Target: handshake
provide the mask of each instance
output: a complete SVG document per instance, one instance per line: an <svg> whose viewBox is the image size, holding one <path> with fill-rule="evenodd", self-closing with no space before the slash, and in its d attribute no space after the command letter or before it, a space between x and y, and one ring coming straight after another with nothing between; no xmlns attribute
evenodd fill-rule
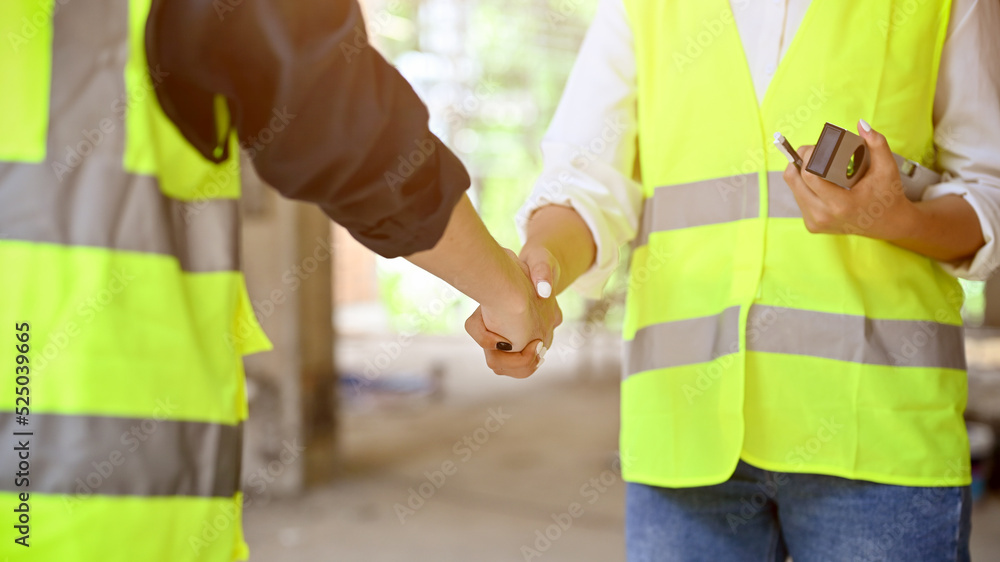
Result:
<svg viewBox="0 0 1000 562"><path fill-rule="evenodd" d="M589 227L574 209L556 205L544 206L533 213L527 225L527 241L519 256L501 247L483 225L467 197L463 197L456 206L445 233L434 248L408 257L411 262L449 283L481 305L466 322L466 330L484 350L487 364L496 374L517 378L528 378L543 363L545 354L552 343L554 329L563 321L555 296L591 267L596 258L596 248Z"/></svg>
<svg viewBox="0 0 1000 562"><path fill-rule="evenodd" d="M562 321L562 313L556 301L554 288L558 287L559 267L550 252L543 248L526 248L520 257L509 250L504 250L510 261L507 278L496 280L499 284L495 289L496 298L482 304L466 321L466 331L484 350L487 364L496 374L521 379L529 377L543 364L545 355L553 340L553 331Z"/></svg>

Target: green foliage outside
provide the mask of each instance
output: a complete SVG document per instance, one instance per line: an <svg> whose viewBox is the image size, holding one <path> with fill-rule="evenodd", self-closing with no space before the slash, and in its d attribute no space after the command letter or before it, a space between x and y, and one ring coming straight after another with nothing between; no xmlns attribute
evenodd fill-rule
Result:
<svg viewBox="0 0 1000 562"><path fill-rule="evenodd" d="M453 107L438 112L431 103L432 125L445 123L447 131L435 130L466 164L474 180L470 193L490 231L502 245L518 251L520 244L513 217L529 194L541 170L540 143L561 96L562 91L596 5L596 0L458 0L451 2L437 0L433 2L389 2L368 25L374 31L372 40L389 59L398 63L414 53L428 52L426 45L434 45L434 33L452 33L421 17L421 9L440 14L442 9L449 9L465 18L463 50L459 56L430 52L456 64L475 68L465 79L449 84L449 76L440 80L466 92ZM465 316L472 307L467 300L440 299L443 289L441 283L403 262L379 260L379 287L396 330L412 330L416 323L422 332L451 332L460 331ZM577 295L568 293L559 299L567 318L581 315L583 301ZM447 301L444 313L428 312L427 302ZM415 84L419 93L435 85Z"/></svg>

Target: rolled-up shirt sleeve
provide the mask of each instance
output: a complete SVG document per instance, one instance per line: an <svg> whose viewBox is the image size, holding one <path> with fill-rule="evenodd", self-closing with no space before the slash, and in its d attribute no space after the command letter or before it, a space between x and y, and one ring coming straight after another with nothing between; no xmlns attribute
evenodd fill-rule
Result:
<svg viewBox="0 0 1000 562"><path fill-rule="evenodd" d="M927 200L954 194L964 197L977 214L986 244L975 255L961 263L942 264L945 269L956 276L971 280L986 280L1000 265L1000 141L1000 35L1000 6L995 1L965 0L956 3L948 39L943 50L935 104L935 142L938 152L938 163L944 171L943 183L930 187L924 194L922 199Z"/></svg>
<svg viewBox="0 0 1000 562"><path fill-rule="evenodd" d="M219 162L227 135L219 133L214 102L223 95L241 145L247 150L260 177L288 198L314 203L369 248L386 257L398 257L433 248L443 233L455 205L472 182L459 159L429 130L427 109L404 78L368 43L364 22L356 0L246 0L232 5L211 0L154 0L147 26L146 43L149 65L168 77L155 89L162 108L183 134L205 157Z"/></svg>
<svg viewBox="0 0 1000 562"><path fill-rule="evenodd" d="M517 215L516 221L523 239L532 213L547 205L559 205L573 208L583 219L592 233L597 251L594 265L574 282L573 288L586 297L599 298L607 282L619 264L621 248L636 237L642 204L642 187L633 177L637 152L636 67L632 33L622 0L601 0L595 17L582 46L556 113L542 144L543 171L528 199Z"/></svg>

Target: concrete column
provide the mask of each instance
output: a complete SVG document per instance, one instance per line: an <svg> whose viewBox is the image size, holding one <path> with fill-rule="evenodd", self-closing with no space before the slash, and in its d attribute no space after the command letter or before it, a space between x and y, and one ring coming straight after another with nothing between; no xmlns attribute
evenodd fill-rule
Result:
<svg viewBox="0 0 1000 562"><path fill-rule="evenodd" d="M1000 328L1000 276L994 276L986 282L984 293L985 302L984 327Z"/></svg>
<svg viewBox="0 0 1000 562"><path fill-rule="evenodd" d="M315 206L297 204L296 209L296 229L299 263L306 278L298 294L298 351L300 355L299 390L301 394L302 437L307 444L305 472L305 485L327 482L336 464L336 445L337 376L334 365L333 347L335 336L333 328L333 237L331 220Z"/></svg>
<svg viewBox="0 0 1000 562"><path fill-rule="evenodd" d="M262 326L274 345L274 350L245 358L251 418L247 421L244 457L244 486L246 497L265 504L270 498L296 494L308 485L328 480L336 465L336 374L334 370L332 308L332 263L331 222L317 207L286 200L264 185L245 164L244 183L243 259L250 298ZM295 445L304 446L304 452L296 452Z"/></svg>

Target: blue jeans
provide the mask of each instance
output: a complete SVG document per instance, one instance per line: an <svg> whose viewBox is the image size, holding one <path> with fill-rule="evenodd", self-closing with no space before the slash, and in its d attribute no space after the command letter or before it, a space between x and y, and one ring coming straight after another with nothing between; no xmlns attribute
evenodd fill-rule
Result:
<svg viewBox="0 0 1000 562"><path fill-rule="evenodd" d="M823 475L780 473L762 470L740 461L733 476L725 483L705 487L673 489L628 483L626 490L626 543L629 562L718 561L784 562L789 554L795 562L834 561L968 561L971 509L969 487L921 488L887 485Z"/></svg>

